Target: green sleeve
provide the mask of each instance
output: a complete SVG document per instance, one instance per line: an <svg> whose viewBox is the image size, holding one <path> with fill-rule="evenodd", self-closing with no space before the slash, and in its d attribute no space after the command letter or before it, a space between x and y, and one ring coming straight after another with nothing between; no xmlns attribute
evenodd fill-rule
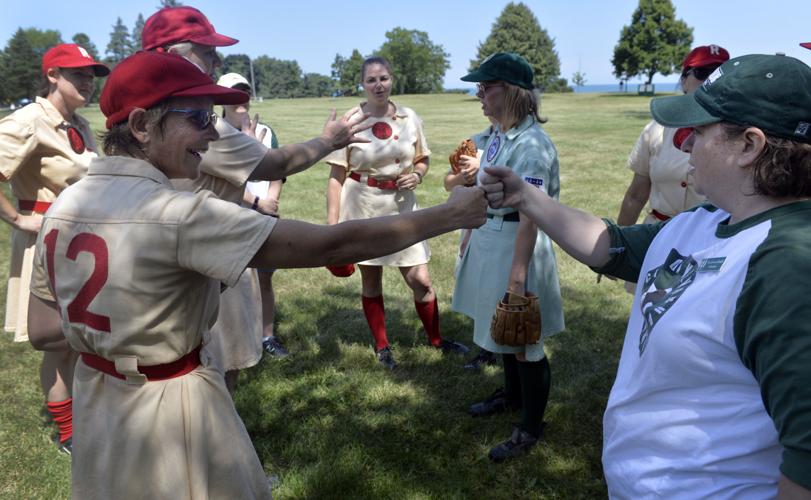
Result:
<svg viewBox="0 0 811 500"><path fill-rule="evenodd" d="M651 224L641 224L629 226L619 226L609 219L603 219L607 227L611 241L609 251L612 259L603 267L591 267L595 272L622 279L626 281L637 282L646 253L651 243L666 222Z"/></svg>
<svg viewBox="0 0 811 500"><path fill-rule="evenodd" d="M271 149L277 149L279 148L279 144L278 140L277 135L273 129L271 128L273 127L268 126L269 130L270 131L272 135L271 140Z"/></svg>
<svg viewBox="0 0 811 500"><path fill-rule="evenodd" d="M752 256L746 278L736 305L734 320L734 335L739 354L745 366L752 371L759 385L764 406L773 420L784 450L780 469L783 475L803 487L811 489L811 383L811 255L811 235L805 226L808 222L801 220L792 228L781 227L778 219L772 228L770 235Z"/></svg>

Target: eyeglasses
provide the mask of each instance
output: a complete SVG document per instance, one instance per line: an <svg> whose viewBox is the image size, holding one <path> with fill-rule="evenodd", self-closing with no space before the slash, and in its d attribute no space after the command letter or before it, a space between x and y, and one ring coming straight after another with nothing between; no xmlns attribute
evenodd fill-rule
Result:
<svg viewBox="0 0 811 500"><path fill-rule="evenodd" d="M182 113L188 119L196 125L200 130L204 130L211 124L216 124L217 116L214 112L207 110L201 109L175 108L167 110L170 112Z"/></svg>
<svg viewBox="0 0 811 500"><path fill-rule="evenodd" d="M718 66L705 66L703 67L696 67L690 68L686 70L682 73L682 78L686 78L688 76L692 74L697 80L702 81L706 80L710 75Z"/></svg>
<svg viewBox="0 0 811 500"><path fill-rule="evenodd" d="M499 82L494 82L488 83L477 83L477 94L484 94L488 91L486 90L497 87L503 87L503 83Z"/></svg>

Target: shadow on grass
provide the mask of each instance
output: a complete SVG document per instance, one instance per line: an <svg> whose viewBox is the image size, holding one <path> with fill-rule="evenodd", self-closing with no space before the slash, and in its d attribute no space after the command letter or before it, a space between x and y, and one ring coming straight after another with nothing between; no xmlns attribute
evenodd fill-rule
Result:
<svg viewBox="0 0 811 500"><path fill-rule="evenodd" d="M487 450L508 436L513 423L521 419L519 413L474 420L465 414L466 407L501 385L502 375L499 367L488 367L480 374L461 369L462 357L442 354L426 346L422 328L415 328L416 315L410 302L394 296L387 304L387 323L400 367L391 373L382 369L368 347L371 342L356 293L337 287L328 289L330 303L347 305L326 310L316 297L284 301L284 321L294 322L293 356L283 361L265 359L259 367L244 372L237 394L236 403L267 470L281 477L277 495L287 498L351 497L356 498L400 498L405 497L462 498L480 496L491 498L561 498L606 496L600 463L602 414L615 373L626 320L625 313L605 299L564 287L568 330L546 342L553 373L552 393L545 419L548 423L546 439L525 458L497 466L486 460ZM445 311L441 318L446 336L467 341L472 327L468 319ZM299 337L315 333L315 341Z"/></svg>

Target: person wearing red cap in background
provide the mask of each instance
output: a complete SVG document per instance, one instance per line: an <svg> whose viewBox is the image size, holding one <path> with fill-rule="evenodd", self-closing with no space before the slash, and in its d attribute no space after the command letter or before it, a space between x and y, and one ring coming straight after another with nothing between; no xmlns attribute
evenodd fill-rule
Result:
<svg viewBox="0 0 811 500"><path fill-rule="evenodd" d="M804 43L800 43L800 47L801 46L810 50L811 50L811 42L806 42Z"/></svg>
<svg viewBox="0 0 811 500"><path fill-rule="evenodd" d="M444 204L401 216L325 226L268 217L205 192L194 193L175 190L170 179L198 177L202 156L217 137L213 104L238 104L249 97L242 91L219 86L187 60L176 55L141 51L120 62L108 77L99 106L106 117L105 156L90 163L88 175L64 191L43 219L32 274L30 340L40 350L69 345L82 354L75 373L75 442L72 465L72 495L78 499L270 498L266 475L205 341L217 314L221 282L233 287L247 266L283 268L316 266L364 259L396 251L424 239L464 227L476 227L484 222L486 202L480 189L459 187Z"/></svg>
<svg viewBox="0 0 811 500"><path fill-rule="evenodd" d="M628 158L627 167L635 173L624 195L617 220L618 225L631 225L636 223L643 208L648 203L650 209L643 222L648 223L665 220L704 201L705 197L695 191L693 178L689 171L689 155L678 148L684 134L677 129L665 127L652 120L644 129ZM730 57L727 50L717 45L707 45L694 48L685 58L682 65L683 69L679 82L684 94L692 94L711 73ZM634 293L637 284L628 282L625 286L629 293Z"/></svg>
<svg viewBox="0 0 811 500"><path fill-rule="evenodd" d="M303 143L286 145L277 149L270 149L257 140L255 133L259 121L251 122L246 114L241 130L220 119L215 125L220 138L212 142L201 163L201 175L195 180L176 181L176 188L192 191L209 190L222 199L241 204L247 181L262 180L270 181L278 180L309 167L332 151L351 143L368 141L353 135L368 127L358 126L364 118L357 108L352 108L338 121L334 115L328 121L321 136ZM261 298L258 280L254 273L246 273L236 286L222 294L220 319L212 330L212 341L219 345L218 358L224 371L229 388L235 390L239 371L255 365L261 358L263 350L261 321L255 319L261 316ZM193 7L182 6L163 8L146 20L142 33L143 50L176 53L188 59L210 76L221 63L215 47L235 45L238 40L218 33L203 13Z"/></svg>
<svg viewBox="0 0 811 500"><path fill-rule="evenodd" d="M90 101L94 88L94 77L107 75L110 69L95 61L84 48L75 44L60 44L48 50L42 60L42 83L35 102L0 120L0 180L11 183L11 190L17 201L16 207L0 192L0 217L12 227L12 246L6 304L5 331L14 333L16 341L27 341L28 294L34 246L44 212L63 189L83 176L91 159L97 156L93 134L87 121L75 112ZM70 349L44 353L40 374L41 385L46 396L48 410L59 428L59 446L61 451L71 453L71 383L76 357Z"/></svg>

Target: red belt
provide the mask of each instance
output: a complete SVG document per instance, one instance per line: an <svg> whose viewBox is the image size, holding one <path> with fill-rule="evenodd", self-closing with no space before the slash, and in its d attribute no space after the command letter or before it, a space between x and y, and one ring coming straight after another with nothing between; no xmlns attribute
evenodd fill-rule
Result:
<svg viewBox="0 0 811 500"><path fill-rule="evenodd" d="M378 180L371 177L367 177L366 184L371 187L374 187L385 190L398 190L399 188L395 180ZM361 182L362 176L357 173L353 172L348 176L352 179L358 182Z"/></svg>
<svg viewBox="0 0 811 500"><path fill-rule="evenodd" d="M663 214L654 209L651 211L651 215L652 215L657 219L661 221L665 221L670 219L672 217Z"/></svg>
<svg viewBox="0 0 811 500"><path fill-rule="evenodd" d="M176 361L164 364L147 366L139 366L138 371L150 381L164 380L182 376L192 371L201 364L199 356L201 346L199 346ZM116 371L114 362L90 353L82 352L81 357L84 363L90 367L109 375L124 380L125 376Z"/></svg>
<svg viewBox="0 0 811 500"><path fill-rule="evenodd" d="M43 214L48 210L52 203L43 201L23 200L18 200L18 209L21 210L31 211L36 213Z"/></svg>

